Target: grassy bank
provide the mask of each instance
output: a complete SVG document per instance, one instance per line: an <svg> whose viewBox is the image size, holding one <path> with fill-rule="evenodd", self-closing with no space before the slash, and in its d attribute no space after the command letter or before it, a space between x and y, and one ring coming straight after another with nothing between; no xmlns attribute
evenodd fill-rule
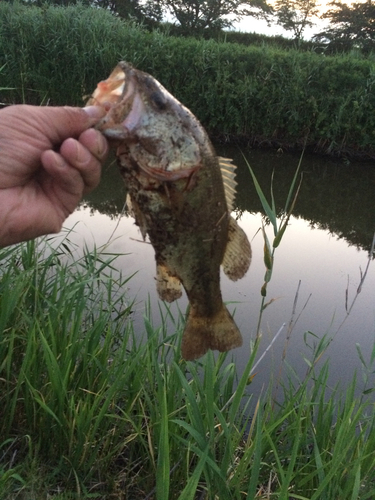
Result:
<svg viewBox="0 0 375 500"><path fill-rule="evenodd" d="M291 500L372 499L375 494L374 470L375 464L375 411L367 395L374 390L369 385L375 362L375 346L367 362L358 347L364 378L360 392L355 377L345 393L328 385L329 365L319 366L319 361L332 340L329 336L319 339L310 332L305 335L315 339L302 379L285 363L284 370L289 376L276 378L257 399L252 394L252 380L267 349L256 363L263 313L272 301L267 298L267 288L272 276L275 254L285 232L298 190L298 169L292 182L281 219L277 219L273 201L269 204L254 177L256 189L273 231L263 228L265 276L261 289L258 325L249 325L254 334L248 346L248 362L240 374L228 355L210 353L194 363L181 360L180 345L184 316L174 317L166 305L160 305L160 318L158 322L147 307L142 331L133 331L132 304L123 292L127 281L116 270L116 256L99 249L77 251L68 236L23 244L0 250L0 500L39 498L65 500L74 498L183 500L204 499L270 499ZM276 386L283 388L283 397L277 401L273 398Z"/></svg>
<svg viewBox="0 0 375 500"><path fill-rule="evenodd" d="M308 147L322 152L373 156L375 151L375 129L374 60L371 54L367 57L351 54L332 57L305 51L281 50L271 46L245 46L239 44L171 37L159 32L149 33L132 24L126 23L102 10L79 7L59 8L55 7L35 8L3 3L0 6L0 37L1 101L6 103L19 102L54 104L82 104L82 97L91 93L98 81L106 77L120 59L129 60L137 67L151 73L196 114L212 135L233 139L240 139L251 144L273 144L299 147L306 142Z"/></svg>
<svg viewBox="0 0 375 500"><path fill-rule="evenodd" d="M209 354L196 363L184 362L180 356L180 341L183 318L173 319L162 306L159 325L152 324L149 313L144 318L143 342L132 330L131 305L121 292L125 281L114 272L116 257L93 250L74 260L75 251L67 238L59 244L45 240L37 247L33 242L0 251L0 499L4 499L140 498L154 498L160 500L270 498L304 500L374 498L375 436L375 416L373 406L363 398L354 398L355 379L344 395L327 386L328 364L316 372L314 366L324 348L324 339L320 341L307 364L306 378L297 381L293 373L284 388L284 403L274 404L271 386L258 401L251 397L251 375L258 343L249 347L249 361L243 373L239 374L229 356ZM167 329L167 317L172 326Z"/></svg>

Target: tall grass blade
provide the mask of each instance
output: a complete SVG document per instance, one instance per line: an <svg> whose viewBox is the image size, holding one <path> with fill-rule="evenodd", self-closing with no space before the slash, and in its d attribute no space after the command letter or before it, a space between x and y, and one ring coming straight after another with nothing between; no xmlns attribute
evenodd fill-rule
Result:
<svg viewBox="0 0 375 500"><path fill-rule="evenodd" d="M158 451L158 456L156 474L156 496L157 500L169 500L170 496L170 458L168 424L168 417L166 393L166 388L163 382L159 380L159 384L161 382L161 388L158 390L163 393L159 399L160 411L160 433Z"/></svg>
<svg viewBox="0 0 375 500"><path fill-rule="evenodd" d="M196 497L197 487L205 465L209 452L209 445L208 445L200 458L197 465L189 479L186 485L177 500L194 500Z"/></svg>
<svg viewBox="0 0 375 500"><path fill-rule="evenodd" d="M265 196L255 175L250 165L244 155L244 159L248 167L253 180L256 191L266 215L272 224L274 231L274 235L276 236L278 230L276 214L275 213L270 206Z"/></svg>
<svg viewBox="0 0 375 500"><path fill-rule="evenodd" d="M260 471L261 470L262 448L262 444L263 436L262 429L263 413L259 399L254 413L255 425L255 433L252 447L248 446L245 451L245 455L251 453L252 457L252 464L249 483L247 493L247 498L251 499L256 498L256 493L258 488ZM250 431L248 439L248 445L251 433ZM250 462L250 456L247 460ZM253 419L252 426L253 426L254 421Z"/></svg>

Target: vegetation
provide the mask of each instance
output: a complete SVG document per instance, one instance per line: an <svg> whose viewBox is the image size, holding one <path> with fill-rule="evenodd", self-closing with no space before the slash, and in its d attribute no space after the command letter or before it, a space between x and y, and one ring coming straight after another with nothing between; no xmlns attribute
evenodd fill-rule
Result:
<svg viewBox="0 0 375 500"><path fill-rule="evenodd" d="M206 32L211 36L224 28L230 27L244 16L253 16L258 17L272 11L266 0L222 0L218 1L202 0L78 0L20 0L26 5L33 5L42 6L47 4L64 6L81 4L103 8L125 19L137 20L152 28L161 23L165 14L170 13L178 22L181 34L191 36L192 34L201 36ZM12 3L16 0L6 0Z"/></svg>
<svg viewBox="0 0 375 500"><path fill-rule="evenodd" d="M296 41L301 40L305 29L314 25L310 18L318 15L319 11L319 5L318 0L276 0L274 10L275 15L277 20L277 24L281 25L286 31L291 31L293 34Z"/></svg>
<svg viewBox="0 0 375 500"><path fill-rule="evenodd" d="M370 374L374 372L375 348L365 357L358 346L364 380L360 395L355 397L356 378L346 392L328 386L329 365L317 365L332 338L317 339L312 332L305 333L306 345L312 344L310 357L306 361L306 375L301 379L285 364L288 378L274 382L283 385L283 399L275 402L272 384L258 400L251 395L251 381L255 375L261 320L273 300L266 302L267 286L273 273L275 252L286 229L294 198L290 189L281 221L277 220L274 199L269 204L255 181L260 200L274 233L269 239L264 228L266 276L261 291L259 321L244 372L238 374L230 356L209 354L195 363L182 361L179 347L184 317L174 318L168 308L160 304L160 324L153 323L149 309L145 315L143 332L134 332L131 315L133 303L122 293L128 278L117 274L115 257L98 248L78 255L67 234L61 241L49 238L0 250L0 500L27 499L120 498L168 500L269 498L305 500L375 498L375 417L373 405L368 399ZM127 59L156 76L198 115L213 132L276 140L307 140L332 150L349 146L372 150L373 110L371 62L348 55L332 59L272 48L246 47L211 41L171 38L159 32L151 33L113 17L110 13L87 8L30 8L0 4L0 56L2 102L78 104L120 59Z"/></svg>
<svg viewBox="0 0 375 500"><path fill-rule="evenodd" d="M20 499L124 498L165 500L222 499L296 499L303 500L373 498L375 493L373 472L375 465L375 412L367 396L373 390L369 383L375 360L375 346L369 357L357 349L363 366L364 382L360 396L355 398L356 378L345 393L328 387L328 365L316 366L332 338L317 339L310 331L305 334L307 346L316 342L306 363L306 375L301 379L285 365L289 375L283 383L283 399L274 401L272 384L256 401L251 394L251 383L261 358L255 364L262 318L272 301L266 302L267 284L271 278L275 254L284 234L295 197L293 192L298 180L296 172L280 222L276 217L273 195L269 204L255 179L256 190L273 229L273 237L269 239L264 228L266 273L262 293L257 335L248 347L250 359L240 375L228 356L221 354L215 358L211 352L197 362L184 362L180 355L180 341L184 317L174 318L166 306L160 306L160 325L153 324L149 309L145 316L143 332L134 333L131 318L132 305L122 293L126 280L116 272L115 256L96 249L80 257L66 235L61 241L46 239L0 250L0 496L1 500Z"/></svg>
<svg viewBox="0 0 375 500"><path fill-rule="evenodd" d="M163 16L161 0L146 0L142 2L138 0L86 0L86 3L95 7L99 7L110 11L114 14L126 19L135 20L142 23L150 28L157 26L162 20ZM68 4L79 3L81 2L76 0L74 2L70 0ZM54 1L55 5L62 2Z"/></svg>
<svg viewBox="0 0 375 500"><path fill-rule="evenodd" d="M222 29L231 27L244 16L249 16L260 17L262 13L270 12L270 8L265 0L223 0L218 2L214 2L209 0L161 0L161 3L172 13L179 23L181 30L185 35L198 34L203 34L205 30L209 32L210 36L221 31Z"/></svg>
<svg viewBox="0 0 375 500"><path fill-rule="evenodd" d="M303 34L307 26L313 27L318 17L330 20L330 26L326 31L315 34L315 40L319 40L321 45L330 50L349 50L355 47L362 48L367 51L372 49L374 40L373 29L375 12L372 2L367 0L349 5L338 0L334 0L329 4L331 8L328 12L320 12L321 4L316 0L277 0L271 3L266 0L226 1L187 0L30 0L2 0L9 3L20 2L28 6L36 6L57 5L64 6L82 4L88 6L100 7L107 10L122 18L139 22L150 29L161 28L166 24L162 22L167 13L171 14L174 21L171 25L172 31L178 35L211 38L223 33L223 28L233 27L234 23L245 17L251 16L267 20L268 24L280 24L285 30L293 33L295 41L299 44L303 41ZM247 40L246 36L241 40Z"/></svg>
<svg viewBox="0 0 375 500"><path fill-rule="evenodd" d="M335 1L330 4L332 8L321 17L329 19L331 26L326 30L314 36L316 40L324 40L337 47L346 48L359 47L367 51L375 49L375 6L371 1L367 1L350 5Z"/></svg>
<svg viewBox="0 0 375 500"><path fill-rule="evenodd" d="M0 61L2 85L1 102L16 102L82 105L82 97L91 93L98 82L107 76L120 59L132 61L135 66L152 74L182 102L196 114L212 136L239 139L249 144L268 144L301 147L305 144L312 149L327 153L373 155L375 146L375 95L373 91L374 77L372 56L365 58L357 54L348 54L335 57L326 57L312 52L286 51L266 46L257 47L169 36L158 31L149 32L132 23L126 23L103 10L80 7L48 7L41 9L1 3L0 8Z"/></svg>

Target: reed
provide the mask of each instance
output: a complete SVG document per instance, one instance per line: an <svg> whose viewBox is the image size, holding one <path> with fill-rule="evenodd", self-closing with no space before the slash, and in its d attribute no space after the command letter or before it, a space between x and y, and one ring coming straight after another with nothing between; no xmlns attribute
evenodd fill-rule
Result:
<svg viewBox="0 0 375 500"><path fill-rule="evenodd" d="M345 393L328 386L328 363L319 368L317 363L328 339L321 340L306 361L306 375L302 380L285 364L288 375L283 384L283 399L275 403L271 385L257 401L252 395L251 383L258 343L255 339L249 347L249 361L241 374L228 355L209 353L197 362L184 362L179 355L184 316L174 317L166 305L160 304L160 321L154 320L147 305L143 331L134 332L131 316L132 303L122 292L127 280L116 271L115 255L106 254L104 249L86 250L80 258L67 235L59 240L45 238L37 243L26 243L0 251L0 499L55 498L61 500L76 498L121 498L169 500L266 498L331 499L371 499L374 495L375 438L373 406L368 398L370 375L374 369L375 347L369 362L359 353L366 374L362 397L354 396L355 378Z"/></svg>
<svg viewBox="0 0 375 500"><path fill-rule="evenodd" d="M107 77L118 61L123 59L152 74L182 102L194 112L212 136L240 139L251 144L265 143L308 148L333 154L356 152L373 154L375 147L375 109L373 55L364 56L354 52L329 56L312 51L284 50L272 44L244 46L240 44L169 36L161 31L150 32L133 23L125 22L104 10L81 6L36 8L2 2L0 6L0 36L1 102L38 104L81 105L99 81Z"/></svg>

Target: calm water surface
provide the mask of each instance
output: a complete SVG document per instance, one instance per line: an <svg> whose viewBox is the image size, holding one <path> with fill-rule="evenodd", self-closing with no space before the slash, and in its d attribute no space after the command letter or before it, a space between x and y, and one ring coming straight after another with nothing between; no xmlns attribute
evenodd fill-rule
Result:
<svg viewBox="0 0 375 500"><path fill-rule="evenodd" d="M330 384L340 382L343 387L351 380L356 369L361 380L361 368L356 349L356 342L360 345L367 361L370 357L375 337L375 263L371 262L367 276L350 314L347 318L346 307L350 306L367 265L375 227L375 165L344 165L319 158L306 156L302 161L303 180L298 200L288 228L276 253L272 279L268 286L267 300L275 299L265 310L261 327L263 337L259 355L264 351L282 325L287 324L259 366L252 387L258 393L268 382L270 375L279 373L289 325L293 319L293 326L287 349L286 360L301 377L308 367L302 357L309 357L310 352L304 340L305 332L311 332L318 337L328 334L335 337L321 363L330 357ZM78 209L66 222L65 227L75 227L73 240L82 248L84 242L89 246L108 244L106 250L125 254L116 262L126 276L138 272L129 282L127 292L130 298L136 297L135 322L138 331L143 332L143 316L146 299L150 296L156 327L158 322L158 302L154 281L155 266L153 249L150 244L144 243L132 218L122 215L125 193L116 165L105 167L102 184ZM259 229L265 219L241 152L235 148L219 146L218 154L233 158L238 166L237 178L239 185L235 212L252 245L253 253L252 264L245 278L235 283L222 276L222 288L224 300L231 303L228 308L235 313L235 318L244 338L244 346L232 352L240 374L248 359L251 339L255 336L261 302L260 289L264 280L263 238ZM285 203L292 178L299 161L299 156L247 150L246 155L265 193L269 195L272 175L276 207L281 211ZM178 301L178 307L184 312L188 301L184 297ZM265 226L271 241L273 236L271 226ZM309 333L307 338L311 344L317 339ZM292 313L298 289L297 303L294 315ZM177 304L172 304L172 311L177 311Z"/></svg>

